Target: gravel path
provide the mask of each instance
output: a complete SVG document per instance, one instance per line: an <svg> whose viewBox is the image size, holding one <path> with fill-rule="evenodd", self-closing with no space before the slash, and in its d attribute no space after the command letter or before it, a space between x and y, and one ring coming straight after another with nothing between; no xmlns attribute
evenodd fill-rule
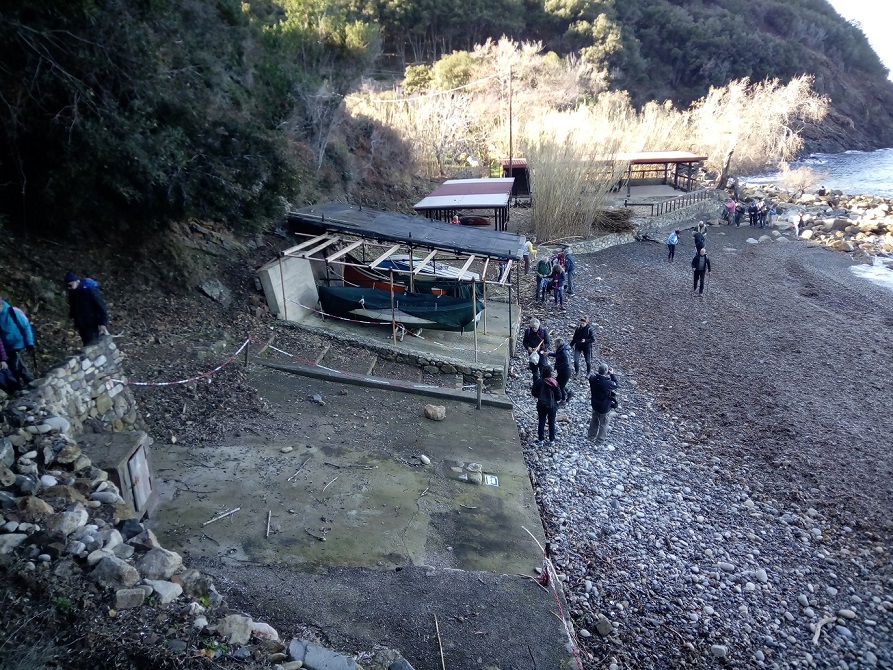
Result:
<svg viewBox="0 0 893 670"><path fill-rule="evenodd" d="M694 251L686 230L674 264L666 264L664 245L642 241L578 259L578 291L563 314L551 306L532 305L532 278L525 283L526 315L539 315L554 334L569 337L580 313L588 313L599 326L596 354L620 372L621 404L608 445L598 447L584 439L590 414L588 388L583 379L570 382L578 392L564 411L556 448L535 448L535 401L529 394L529 374L521 357L515 358L508 392L514 401L537 497L590 667L715 667L719 661L733 667L893 667L893 443L884 421L891 403L889 351L893 351L893 295L851 275L849 257L795 242L745 243L754 229L712 228L707 239L714 269L705 298L692 297L689 263Z"/></svg>

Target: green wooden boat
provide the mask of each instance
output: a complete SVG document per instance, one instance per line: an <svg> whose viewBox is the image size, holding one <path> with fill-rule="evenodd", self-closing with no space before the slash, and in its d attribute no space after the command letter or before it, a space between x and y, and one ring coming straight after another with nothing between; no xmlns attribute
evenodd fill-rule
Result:
<svg viewBox="0 0 893 670"><path fill-rule="evenodd" d="M458 298L450 296L437 296L430 294L395 293L393 297L394 303L393 317L396 322L412 330L423 328L464 332L473 329L472 324L475 320L475 307L470 299ZM340 287L319 285L318 289L319 299L323 312L336 316L389 324L392 320L391 292L378 289L358 287ZM477 320L484 309L484 301L476 300Z"/></svg>

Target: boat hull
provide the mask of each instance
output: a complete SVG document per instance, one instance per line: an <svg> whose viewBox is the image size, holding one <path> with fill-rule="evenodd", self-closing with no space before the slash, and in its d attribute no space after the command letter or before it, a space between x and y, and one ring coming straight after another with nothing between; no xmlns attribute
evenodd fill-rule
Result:
<svg viewBox="0 0 893 670"><path fill-rule="evenodd" d="M412 329L423 328L440 330L461 331L473 329L473 324L483 311L484 303L477 299L474 306L471 300L426 294L394 293L393 320ZM389 291L367 288L318 286L320 304L324 312L336 316L376 322L392 322L391 295Z"/></svg>

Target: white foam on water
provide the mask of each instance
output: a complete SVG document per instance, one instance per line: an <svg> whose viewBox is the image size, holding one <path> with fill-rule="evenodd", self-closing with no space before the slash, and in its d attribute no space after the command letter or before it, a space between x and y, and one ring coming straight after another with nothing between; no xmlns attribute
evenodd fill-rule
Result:
<svg viewBox="0 0 893 670"><path fill-rule="evenodd" d="M853 266L849 269L855 274L871 282L893 291L893 262L889 259L883 259L879 257L874 257L872 265L861 265Z"/></svg>

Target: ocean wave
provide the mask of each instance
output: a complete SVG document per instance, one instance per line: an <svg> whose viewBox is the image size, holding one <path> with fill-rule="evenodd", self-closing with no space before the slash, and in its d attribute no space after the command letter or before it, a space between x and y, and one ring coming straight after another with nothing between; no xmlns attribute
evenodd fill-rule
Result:
<svg viewBox="0 0 893 670"><path fill-rule="evenodd" d="M846 154L862 154L869 153L864 151L858 150L847 150L841 153Z"/></svg>

